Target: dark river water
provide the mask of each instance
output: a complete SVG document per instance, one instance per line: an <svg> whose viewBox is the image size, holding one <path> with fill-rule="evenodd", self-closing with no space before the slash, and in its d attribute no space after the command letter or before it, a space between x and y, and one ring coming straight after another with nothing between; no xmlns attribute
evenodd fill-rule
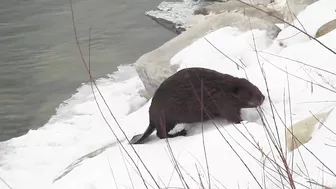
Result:
<svg viewBox="0 0 336 189"><path fill-rule="evenodd" d="M88 78L78 52L74 37L69 0L1 0L0 5L0 141L2 141L25 134L29 129L35 129L44 125L53 114L60 103L70 97L83 82L87 82ZM132 63L143 54L161 45L176 35L161 27L145 15L145 11L155 9L162 0L73 0L76 23L84 54L88 55L88 46L89 28L92 27L91 44L91 64L93 75L97 77L102 77L116 70L118 65Z"/></svg>

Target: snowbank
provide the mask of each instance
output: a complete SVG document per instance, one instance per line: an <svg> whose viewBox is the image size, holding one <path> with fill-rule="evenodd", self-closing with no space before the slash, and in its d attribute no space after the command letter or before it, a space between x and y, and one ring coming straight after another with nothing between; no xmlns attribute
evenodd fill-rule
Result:
<svg viewBox="0 0 336 189"><path fill-rule="evenodd" d="M184 188L185 182L190 188L209 187L209 179L212 188L277 188L284 185L290 188L286 168L293 168L293 179L297 188L324 188L320 185L336 188L336 165L334 161L336 154L335 133L336 113L333 109L336 98L335 91L336 55L314 40L298 35L296 30L285 28L274 41L268 38L265 30L242 31L232 27L226 27L214 31L195 41L182 49L172 57L170 64L180 69L184 67L202 66L241 77L246 77L269 96L261 108L264 117L261 118L255 109L242 109L243 116L246 121L241 124L232 125L223 120L208 121L204 123L204 141L201 123L178 125L188 127L188 136L160 141L154 134L149 142L141 145L130 146L99 97L98 101L104 114L121 142L122 146L118 144L100 114L91 91L90 85L83 85L76 94L59 108L57 115L44 127L36 131L31 131L26 135L0 144L0 149L7 149L0 159L0 177L13 188L55 189L132 188L146 188L135 166L137 165L149 188L166 187ZM144 131L148 124L148 109L151 101L146 102L137 92L144 88L133 67L122 67L125 72L99 81L99 87L128 138ZM317 113L329 113L329 116L315 124L311 124L310 140L297 148L292 152L287 152L285 135L287 127ZM330 11L336 8L335 0L321 0L309 6L298 17L308 31L312 33L327 21L336 18ZM336 31L334 30L317 39L331 49L336 49ZM322 15L324 21L311 22L317 13ZM135 150L152 175L152 178L137 157ZM101 149L77 161L81 156L100 148ZM285 153L285 157L281 157L274 144ZM0 189L9 187L0 180ZM292 35L291 39L281 39L285 35ZM283 159L287 159L288 167L283 165ZM305 130L306 124L298 125ZM279 45L280 40L287 45ZM279 179L280 174L286 175Z"/></svg>
<svg viewBox="0 0 336 189"><path fill-rule="evenodd" d="M14 188L48 188L53 179L64 169L66 165L74 161L79 157L101 147L114 142L115 139L100 114L92 93L90 85L86 84L79 88L76 94L62 104L57 110L57 114L51 118L45 126L38 129L29 131L26 135L0 143L1 154L0 159L0 177L4 179ZM144 88L133 67L127 66L120 66L118 72L112 75L108 78L98 80L97 84L100 90L117 119L121 120L129 114L143 105L147 101L136 92ZM108 115L108 111L99 95L96 89L94 93L107 120L113 127L117 127L112 117ZM121 137L121 133L117 130L117 134Z"/></svg>
<svg viewBox="0 0 336 189"><path fill-rule="evenodd" d="M170 61L173 56L184 48L192 43L196 40L213 31L226 26L230 26L235 27L242 31L247 31L251 29L261 29L266 30L266 34L268 38L274 39L278 34L280 30L277 26L271 23L258 18L250 18L246 17L241 14L237 13L223 13L209 17L181 34L170 40L158 48L143 55L135 62L136 69L145 87L146 91L149 95L147 96L152 96L157 88L163 80L170 76L177 71L175 66L170 66ZM224 40L223 43L226 43ZM227 43L229 45L231 43Z"/></svg>
<svg viewBox="0 0 336 189"><path fill-rule="evenodd" d="M298 20L293 21L293 25L306 32L310 35L314 37L318 29L324 24L336 18L335 9L336 1L329 0L328 2L324 1L318 1L313 4L309 6L297 16ZM296 29L292 27L288 27L285 31L281 32L278 37L278 41L280 42L285 46L291 45L303 42L309 41L310 39L309 37ZM328 6L325 5L328 4Z"/></svg>

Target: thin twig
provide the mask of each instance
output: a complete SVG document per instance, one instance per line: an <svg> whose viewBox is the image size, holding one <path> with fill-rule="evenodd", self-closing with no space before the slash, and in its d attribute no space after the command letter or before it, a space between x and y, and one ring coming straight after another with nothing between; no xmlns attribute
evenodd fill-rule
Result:
<svg viewBox="0 0 336 189"><path fill-rule="evenodd" d="M206 149L205 145L204 132L203 115L204 108L203 93L204 90L203 89L204 86L203 79L201 79L201 115L202 131L202 139L204 154L206 163L208 178L208 182L209 186L208 186L209 188L207 189L211 189L211 184L210 173L208 161Z"/></svg>
<svg viewBox="0 0 336 189"><path fill-rule="evenodd" d="M9 189L13 189L1 176L0 179Z"/></svg>
<svg viewBox="0 0 336 189"><path fill-rule="evenodd" d="M116 178L115 178L113 170L109 160L108 155L106 156L107 158L107 160L109 164L110 171L112 175L116 188L117 189L118 189L118 185L116 181ZM134 187L132 188L134 189Z"/></svg>

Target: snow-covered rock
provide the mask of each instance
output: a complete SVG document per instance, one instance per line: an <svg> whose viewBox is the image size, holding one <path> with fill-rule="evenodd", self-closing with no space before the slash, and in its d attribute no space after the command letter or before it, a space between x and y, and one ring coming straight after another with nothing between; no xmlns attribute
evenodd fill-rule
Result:
<svg viewBox="0 0 336 189"><path fill-rule="evenodd" d="M179 34L186 30L186 21L189 16L192 15L193 11L194 8L197 7L197 2L184 1L182 2L169 2L163 1L157 6L158 10L151 10L144 13L155 21L160 25L169 30Z"/></svg>
<svg viewBox="0 0 336 189"><path fill-rule="evenodd" d="M172 39L164 44L158 48L145 54L138 59L135 63L136 69L149 95L146 96L152 96L159 85L165 79L174 73L178 68L174 66L170 66L170 60L174 55L193 42L198 39L210 32L226 26L232 26L237 28L242 31L247 31L251 29L259 29L266 30L267 36L270 38L275 38L280 31L278 27L271 23L257 18L249 18L237 13L220 13L222 14L213 15L202 21L193 27Z"/></svg>
<svg viewBox="0 0 336 189"><path fill-rule="evenodd" d="M326 0L322 1L320 0L310 5L305 9L297 15L297 19L293 21L293 25L298 28L307 33L311 36L314 37L318 29L326 23L335 19L336 17L335 9L336 5L336 0ZM281 43L282 46L288 46L294 44L305 42L311 40L310 37L293 27L289 26L280 33L276 39L277 43ZM326 2L327 2L329 6L325 6ZM320 12L317 10L321 10Z"/></svg>
<svg viewBox="0 0 336 189"><path fill-rule="evenodd" d="M270 21L274 23L282 23L280 22L282 21L278 20L283 18L282 14L278 11L272 8L269 8L267 4L266 3L258 4L252 6L249 4L245 4L238 1L233 0L219 3L215 3L197 8L194 11L194 15L202 14L203 15L214 14L218 14L224 12L237 12L249 17L255 17L262 18L268 21ZM278 19L273 17L273 16L280 18ZM262 9L263 11L258 10L258 9Z"/></svg>
<svg viewBox="0 0 336 189"><path fill-rule="evenodd" d="M232 12L233 10L238 9L237 12L241 12L241 8L248 7L242 3L235 0L223 1L200 1L184 0L181 2L170 2L164 1L157 6L158 10L151 10L146 12L146 15L153 19L159 24L168 29L179 34L191 27L192 27L200 21L204 19L202 15L195 15L194 12L199 10L205 7L213 5L215 10L218 10L217 5L225 10L224 12ZM266 5L273 1L271 0L243 0L243 2L254 5ZM253 15L262 15L262 13L259 13L253 9L248 9L246 16ZM273 12L272 9L268 9L265 7L264 9L270 12ZM208 8L212 10L212 7Z"/></svg>

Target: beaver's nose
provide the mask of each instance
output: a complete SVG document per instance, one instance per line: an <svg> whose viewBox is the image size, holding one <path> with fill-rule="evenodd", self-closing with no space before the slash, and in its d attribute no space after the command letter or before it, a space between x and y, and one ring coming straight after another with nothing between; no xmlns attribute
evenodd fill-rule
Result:
<svg viewBox="0 0 336 189"><path fill-rule="evenodd" d="M265 100L265 96L263 95L261 95L260 100L257 105L260 106L264 101Z"/></svg>
<svg viewBox="0 0 336 189"><path fill-rule="evenodd" d="M265 98L265 96L263 94L262 97L261 104L264 102Z"/></svg>

